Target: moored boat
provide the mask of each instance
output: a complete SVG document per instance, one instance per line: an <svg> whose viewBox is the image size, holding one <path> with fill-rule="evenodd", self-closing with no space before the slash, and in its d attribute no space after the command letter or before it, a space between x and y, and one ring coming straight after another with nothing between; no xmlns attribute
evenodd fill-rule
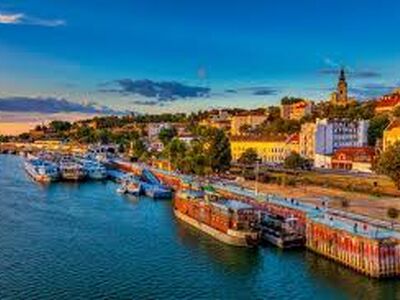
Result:
<svg viewBox="0 0 400 300"><path fill-rule="evenodd" d="M91 160L82 160L81 163L82 166L87 175L88 178L94 180L103 180L107 178L107 171L103 164L99 163L99 162Z"/></svg>
<svg viewBox="0 0 400 300"><path fill-rule="evenodd" d="M43 161L39 159L28 159L27 161L26 159L24 166L27 173L34 179L39 182L51 182L57 180L59 177L59 171L56 165L49 162Z"/></svg>
<svg viewBox="0 0 400 300"><path fill-rule="evenodd" d="M86 176L85 170L77 163L71 162L64 162L60 163L60 170L61 176L63 180L72 181L78 181L83 180Z"/></svg>
<svg viewBox="0 0 400 300"><path fill-rule="evenodd" d="M227 244L245 247L253 247L258 245L259 241L259 233L255 229L258 219L258 214L253 206L234 200L220 199L203 192L204 191L184 190L179 192L175 195L174 202L174 212L176 217L198 229Z"/></svg>

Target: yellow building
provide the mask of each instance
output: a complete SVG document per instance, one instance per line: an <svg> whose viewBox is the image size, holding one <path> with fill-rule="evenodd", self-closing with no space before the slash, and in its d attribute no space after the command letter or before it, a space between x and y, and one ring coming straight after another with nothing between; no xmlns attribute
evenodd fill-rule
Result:
<svg viewBox="0 0 400 300"><path fill-rule="evenodd" d="M258 113L249 113L245 113L239 114L231 118L231 135L233 136L240 135L242 134L241 130L242 126L247 125L252 128L254 128L259 125L261 124L267 119L268 115L262 112Z"/></svg>
<svg viewBox="0 0 400 300"><path fill-rule="evenodd" d="M311 159L314 159L315 155L315 146L316 128L316 124L314 123L304 123L301 127L299 143L299 152L303 157Z"/></svg>
<svg viewBox="0 0 400 300"><path fill-rule="evenodd" d="M232 160L237 161L245 151L251 148L257 152L259 158L265 163L283 163L286 157L292 152L299 152L299 134L293 134L295 135L287 136L279 135L263 137L255 136L235 136L231 138L231 146Z"/></svg>
<svg viewBox="0 0 400 300"><path fill-rule="evenodd" d="M312 101L306 100L299 100L299 101L291 103L281 104L281 116L283 119L292 120L299 120L304 117L306 116L310 116L313 112L314 104Z"/></svg>
<svg viewBox="0 0 400 300"><path fill-rule="evenodd" d="M383 136L383 151L387 150L388 146L389 147L398 141L400 141L400 120L398 119L393 121L392 121L385 130Z"/></svg>

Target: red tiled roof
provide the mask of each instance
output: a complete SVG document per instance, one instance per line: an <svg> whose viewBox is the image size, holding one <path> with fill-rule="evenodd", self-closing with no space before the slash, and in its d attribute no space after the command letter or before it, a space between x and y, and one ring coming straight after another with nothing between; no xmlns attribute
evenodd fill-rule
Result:
<svg viewBox="0 0 400 300"><path fill-rule="evenodd" d="M393 93L393 94L382 96L377 102L376 107L380 108L383 107L393 107L399 104L400 104L400 93Z"/></svg>
<svg viewBox="0 0 400 300"><path fill-rule="evenodd" d="M287 138L286 143L299 143L300 141L300 135L299 133L295 133L291 135Z"/></svg>
<svg viewBox="0 0 400 300"><path fill-rule="evenodd" d="M375 156L375 149L372 147L344 147L339 149L334 153L333 158L335 160L340 160L340 156L344 154L347 160L355 161L359 161L360 156L366 156L372 158ZM364 159L360 160L364 162Z"/></svg>
<svg viewBox="0 0 400 300"><path fill-rule="evenodd" d="M400 127L400 119L396 119L394 120L387 126L385 130L391 130L391 129Z"/></svg>

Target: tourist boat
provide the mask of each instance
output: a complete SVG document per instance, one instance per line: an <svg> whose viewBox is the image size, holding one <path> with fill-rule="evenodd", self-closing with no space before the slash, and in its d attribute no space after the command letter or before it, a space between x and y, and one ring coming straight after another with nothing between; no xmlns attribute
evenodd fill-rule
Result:
<svg viewBox="0 0 400 300"><path fill-rule="evenodd" d="M27 173L38 182L51 182L57 180L59 177L59 171L56 165L49 162L44 161L37 159L30 159L26 160L24 166Z"/></svg>
<svg viewBox="0 0 400 300"><path fill-rule="evenodd" d="M218 198L215 194L211 194L196 190L181 190L175 195L174 202L174 212L177 218L223 242L230 245L246 247L253 247L258 245L259 241L259 234L256 228L258 220L258 214L254 207L240 201L223 199Z"/></svg>
<svg viewBox="0 0 400 300"><path fill-rule="evenodd" d="M303 247L305 244L305 234L303 229L299 224L298 219L294 217L290 217L286 218L282 216L278 215L270 214L266 214L262 219L260 223L261 235L261 240L272 244L280 248L286 249L291 248Z"/></svg>
<svg viewBox="0 0 400 300"><path fill-rule="evenodd" d="M63 180L72 181L79 181L85 179L86 175L86 173L82 166L80 164L70 161L64 161L60 163L60 170L61 176Z"/></svg>
<svg viewBox="0 0 400 300"><path fill-rule="evenodd" d="M141 191L140 184L136 182L130 181L131 182L126 182L122 183L120 187L117 190L118 193L123 194L127 194L135 196L139 196Z"/></svg>
<svg viewBox="0 0 400 300"><path fill-rule="evenodd" d="M104 165L96 161L86 159L81 161L81 165L86 173L88 178L94 180L103 180L107 178L107 171Z"/></svg>

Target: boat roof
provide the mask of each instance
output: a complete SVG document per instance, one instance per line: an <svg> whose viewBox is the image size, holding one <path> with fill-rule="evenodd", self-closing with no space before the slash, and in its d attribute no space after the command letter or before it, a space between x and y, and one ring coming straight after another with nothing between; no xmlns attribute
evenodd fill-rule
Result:
<svg viewBox="0 0 400 300"><path fill-rule="evenodd" d="M254 207L248 204L235 200L221 200L223 201L213 202L212 201L212 205L224 209L231 209L235 211L250 209L253 209Z"/></svg>

